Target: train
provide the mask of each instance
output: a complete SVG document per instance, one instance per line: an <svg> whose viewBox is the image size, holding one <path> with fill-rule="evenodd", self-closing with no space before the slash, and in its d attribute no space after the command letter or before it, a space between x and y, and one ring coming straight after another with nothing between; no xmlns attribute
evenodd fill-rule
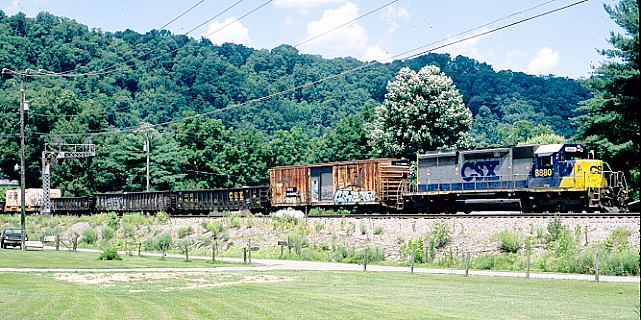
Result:
<svg viewBox="0 0 641 320"><path fill-rule="evenodd" d="M628 210L628 188L623 172L612 170L606 162L596 159L581 144L538 144L511 147L432 151L418 155L414 164L405 159L386 158L274 167L269 170L270 182L268 186L250 186L218 189L109 193L80 197L63 197L52 195L52 214L81 214L107 212L123 213L164 211L173 215L206 215L217 212L245 210L264 213L284 208L293 208L306 211L311 208L341 208L364 212L419 213L468 213L474 210L518 210L526 212L624 212ZM5 204L4 211L15 211L14 197L11 208ZM42 208L30 206L28 210L34 212Z"/></svg>

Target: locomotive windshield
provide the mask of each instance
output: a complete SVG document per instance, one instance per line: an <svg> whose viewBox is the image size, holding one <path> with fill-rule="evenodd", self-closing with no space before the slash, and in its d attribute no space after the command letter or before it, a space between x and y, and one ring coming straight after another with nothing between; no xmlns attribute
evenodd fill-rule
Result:
<svg viewBox="0 0 641 320"><path fill-rule="evenodd" d="M576 146L566 146L564 149L564 153L563 151L560 155L560 160L562 161L566 160L569 161L585 159L587 156L586 151L585 153L584 148L579 145Z"/></svg>

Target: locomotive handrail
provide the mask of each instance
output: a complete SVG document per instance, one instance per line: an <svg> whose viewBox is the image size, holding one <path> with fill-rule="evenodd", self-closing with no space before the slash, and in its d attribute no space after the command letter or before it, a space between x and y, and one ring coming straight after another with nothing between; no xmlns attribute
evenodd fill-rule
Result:
<svg viewBox="0 0 641 320"><path fill-rule="evenodd" d="M461 177L451 178L444 178L428 179L427 186L434 184L429 182L435 182L436 186L436 190L429 190L429 186L426 192L438 192L461 191L491 190L497 189L514 191L521 188L517 187L517 182L522 181L526 181L530 174L514 174L512 175L497 175L489 177L475 177L474 181L461 181ZM511 182L511 186L507 188L499 186L495 188L490 188L488 183L496 183L499 182ZM466 187L473 182L473 188ZM460 186L460 189L454 189L453 186ZM503 179L501 178L508 177L508 179ZM479 187L480 184L485 187ZM518 178L522 176L522 180ZM487 179L492 177L492 180Z"/></svg>

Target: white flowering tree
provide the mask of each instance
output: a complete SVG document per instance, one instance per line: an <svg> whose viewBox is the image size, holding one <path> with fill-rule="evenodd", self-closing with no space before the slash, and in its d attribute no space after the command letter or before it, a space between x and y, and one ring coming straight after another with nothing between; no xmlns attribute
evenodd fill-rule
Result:
<svg viewBox="0 0 641 320"><path fill-rule="evenodd" d="M406 67L402 68L394 80L388 83L384 103L375 110L374 120L366 126L368 133L369 145L377 150L384 156L414 158L417 153L422 153L426 151L470 147L472 140L469 133L472 122L472 113L464 104L461 95L454 85L451 79L443 73L435 66L425 66L418 73Z"/></svg>

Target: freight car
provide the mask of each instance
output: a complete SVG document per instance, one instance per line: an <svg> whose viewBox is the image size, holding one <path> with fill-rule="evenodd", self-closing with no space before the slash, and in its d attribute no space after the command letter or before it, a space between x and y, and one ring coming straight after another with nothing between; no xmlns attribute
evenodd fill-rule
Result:
<svg viewBox="0 0 641 320"><path fill-rule="evenodd" d="M129 212L152 212L163 211L173 214L192 214L205 215L211 212L233 211L242 210L258 211L269 206L269 187L264 186L248 187L217 189L168 191L134 192L97 194L85 197L66 197L52 198L52 213L73 214L78 214L108 212L124 213Z"/></svg>
<svg viewBox="0 0 641 320"><path fill-rule="evenodd" d="M487 205L494 209L502 205L510 205L519 207L525 212L602 211L626 211L627 189L623 172L613 172L607 163L601 160L591 159L583 146L576 144L550 144L471 150L435 151L417 156L417 191L405 194L404 199L413 211L439 212L472 211Z"/></svg>
<svg viewBox="0 0 641 320"><path fill-rule="evenodd" d="M36 188L26 188L25 191L25 212L35 212L40 210L44 203L43 194L42 189ZM6 198L4 208L4 212L21 212L21 196L20 189L11 189L6 191ZM61 189L51 189L51 198L57 198L61 196Z"/></svg>
<svg viewBox="0 0 641 320"><path fill-rule="evenodd" d="M403 193L407 191L409 168L408 162L400 159L370 159L372 160L347 161L327 163L276 167L270 170L270 180L271 206L275 208L284 207L306 208L311 207L355 207L365 210L378 210L390 208L402 209L403 202Z"/></svg>

